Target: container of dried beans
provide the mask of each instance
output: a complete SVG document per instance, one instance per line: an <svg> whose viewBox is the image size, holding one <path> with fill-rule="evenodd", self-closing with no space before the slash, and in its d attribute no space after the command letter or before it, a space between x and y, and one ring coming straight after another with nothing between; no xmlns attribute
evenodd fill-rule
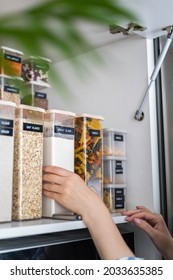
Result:
<svg viewBox="0 0 173 280"><path fill-rule="evenodd" d="M102 134L102 125L103 117L93 115L84 114L78 115L75 119L75 172L84 180L86 184L94 190L102 197L102 182L103 178L102 167L102 143L103 139Z"/></svg>
<svg viewBox="0 0 173 280"><path fill-rule="evenodd" d="M12 220L22 220L37 219L42 217L42 175L43 153L43 128L44 114L45 110L43 109L25 105L21 105L16 108L15 121L15 128L14 151L14 161L13 184L13 197Z"/></svg>

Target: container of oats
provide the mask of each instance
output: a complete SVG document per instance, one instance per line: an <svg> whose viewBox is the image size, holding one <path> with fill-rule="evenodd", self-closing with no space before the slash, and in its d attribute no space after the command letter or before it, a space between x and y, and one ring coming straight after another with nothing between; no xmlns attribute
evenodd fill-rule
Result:
<svg viewBox="0 0 173 280"><path fill-rule="evenodd" d="M5 75L21 77L21 69L23 52L7 47L3 46L1 47L0 48L0 74L4 74Z"/></svg>
<svg viewBox="0 0 173 280"><path fill-rule="evenodd" d="M32 57L32 56L22 61L22 77L25 81L40 82L44 84L48 84L48 74L50 66L51 60L46 58L40 57Z"/></svg>
<svg viewBox="0 0 173 280"><path fill-rule="evenodd" d="M21 78L15 78L15 79L9 76L1 75L0 76L0 99L3 100L7 101L14 102L17 104L15 105L20 105L21 101L20 95L20 91L21 85L23 81Z"/></svg>
<svg viewBox="0 0 173 280"><path fill-rule="evenodd" d="M118 185L118 186L114 184L104 184L103 191L103 200L108 209L109 209L110 213L119 213L124 210L125 210L125 193L126 185Z"/></svg>
<svg viewBox="0 0 173 280"><path fill-rule="evenodd" d="M105 156L109 156L113 155L114 156L118 156L123 157L121 156L126 156L126 132L121 130L117 130L113 128L104 128L103 131L103 153Z"/></svg>
<svg viewBox="0 0 173 280"><path fill-rule="evenodd" d="M126 182L126 163L127 161L125 157L120 158L122 157L108 156L104 156L103 159L103 180L104 184L125 184Z"/></svg>
<svg viewBox="0 0 173 280"><path fill-rule="evenodd" d="M44 125L44 154L43 161L44 165L52 165L61 167L73 172L74 172L74 123L75 113L61 110L56 110L52 109L45 112ZM69 214L73 214L69 210L63 207L53 200L43 196L43 217L51 217L55 214L60 214L64 213Z"/></svg>
<svg viewBox="0 0 173 280"><path fill-rule="evenodd" d="M12 217L12 191L13 171L13 163L14 141L14 125L15 107L16 107L15 103L0 100L0 152L1 156L0 165L0 222L6 222L11 221Z"/></svg>
<svg viewBox="0 0 173 280"><path fill-rule="evenodd" d="M43 154L43 130L44 114L45 110L43 109L25 105L21 105L16 108L15 119L15 126L14 149L14 158L13 181L13 195L12 220L23 220L38 219L42 217L42 176Z"/></svg>
<svg viewBox="0 0 173 280"><path fill-rule="evenodd" d="M87 185L97 192L100 197L102 197L102 182L103 178L102 169L102 143L103 139L102 134L102 127L103 117L99 116L86 114L81 114L83 115L78 115L75 119L75 172L84 180Z"/></svg>

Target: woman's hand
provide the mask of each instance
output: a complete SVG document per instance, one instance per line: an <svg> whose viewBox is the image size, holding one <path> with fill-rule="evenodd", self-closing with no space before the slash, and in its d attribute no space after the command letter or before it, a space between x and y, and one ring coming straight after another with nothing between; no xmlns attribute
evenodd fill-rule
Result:
<svg viewBox="0 0 173 280"><path fill-rule="evenodd" d="M137 206L136 209L122 212L123 215L127 216L126 220L129 222L134 222L137 226L143 230L148 234L152 241L161 253L165 259L173 259L173 240L171 235L170 234L162 215L155 213L152 212L148 209L142 206Z"/></svg>

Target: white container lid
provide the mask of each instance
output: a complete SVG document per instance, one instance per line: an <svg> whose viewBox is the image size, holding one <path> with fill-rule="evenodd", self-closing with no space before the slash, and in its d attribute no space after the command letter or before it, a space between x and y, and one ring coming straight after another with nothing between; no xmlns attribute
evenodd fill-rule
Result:
<svg viewBox="0 0 173 280"><path fill-rule="evenodd" d="M99 115L95 115L84 113L82 114L76 115L76 117L86 117L95 119L104 120L104 117Z"/></svg>
<svg viewBox="0 0 173 280"><path fill-rule="evenodd" d="M24 79L20 77L14 76L16 77L7 75L1 74L0 73L0 78L5 78L13 80L17 79L16 80L24 81Z"/></svg>
<svg viewBox="0 0 173 280"><path fill-rule="evenodd" d="M49 59L44 57L36 56L28 56L30 57L22 61L25 62L31 60L43 60L49 63L51 63L53 62Z"/></svg>
<svg viewBox="0 0 173 280"><path fill-rule="evenodd" d="M72 112L61 110L54 109L50 109L45 111L47 113L54 113L58 114L67 115L74 116L75 118L76 114L73 112Z"/></svg>
<svg viewBox="0 0 173 280"><path fill-rule="evenodd" d="M34 85L35 85L47 88L51 88L51 87L48 83L40 81L39 82L37 81L30 81L25 84Z"/></svg>
<svg viewBox="0 0 173 280"><path fill-rule="evenodd" d="M14 107L17 107L15 102L8 101L0 100L0 105L6 105Z"/></svg>
<svg viewBox="0 0 173 280"><path fill-rule="evenodd" d="M124 130L112 128L103 128L103 133L106 132L113 132L125 134L128 133Z"/></svg>
<svg viewBox="0 0 173 280"><path fill-rule="evenodd" d="M112 156L103 156L103 160L106 160L104 161L109 160L116 160L123 161L127 161L127 158L125 157L123 157L111 155Z"/></svg>
<svg viewBox="0 0 173 280"><path fill-rule="evenodd" d="M114 189L125 188L128 186L125 184L104 184L103 187L103 189Z"/></svg>
<svg viewBox="0 0 173 280"><path fill-rule="evenodd" d="M23 52L20 51L15 49L10 48L5 46L1 46L1 49L6 50L8 51L17 53L21 55L24 55Z"/></svg>
<svg viewBox="0 0 173 280"><path fill-rule="evenodd" d="M45 110L39 107L29 106L30 105L19 104L21 105L17 106L18 108L30 110L37 111L44 113L45 113Z"/></svg>

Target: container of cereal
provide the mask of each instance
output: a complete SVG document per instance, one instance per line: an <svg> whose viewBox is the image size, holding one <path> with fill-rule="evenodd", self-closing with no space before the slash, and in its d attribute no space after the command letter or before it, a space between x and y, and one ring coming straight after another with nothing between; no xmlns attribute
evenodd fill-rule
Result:
<svg viewBox="0 0 173 280"><path fill-rule="evenodd" d="M74 172L74 121L75 113L61 110L52 110L45 111L44 128L44 160L43 158L44 165L49 165L58 166L66 169L70 171ZM65 213L66 214L74 214L67 209L63 207L53 200L43 196L43 217L54 217L52 215Z"/></svg>
<svg viewBox="0 0 173 280"><path fill-rule="evenodd" d="M113 156L104 156L103 159L103 180L104 184L125 184L126 182L126 158L117 157Z"/></svg>
<svg viewBox="0 0 173 280"><path fill-rule="evenodd" d="M3 46L1 47L0 48L0 74L4 74L5 75L21 77L21 69L23 52L10 48Z"/></svg>
<svg viewBox="0 0 173 280"><path fill-rule="evenodd" d="M43 85L48 83L48 73L50 66L51 60L46 58L38 57L30 57L27 59L22 61L22 78L26 81L33 81L38 82L43 84Z"/></svg>
<svg viewBox="0 0 173 280"><path fill-rule="evenodd" d="M0 99L3 100L13 102L15 102L17 106L18 104L19 106L21 98L20 97L20 89L22 81L22 79L18 78L19 79L15 79L11 77L3 75L0 75Z"/></svg>
<svg viewBox="0 0 173 280"><path fill-rule="evenodd" d="M0 100L0 152L1 156L0 165L0 222L6 222L11 221L12 217L12 194L13 168L13 164L14 142L14 125L15 107L16 107L15 103Z"/></svg>
<svg viewBox="0 0 173 280"><path fill-rule="evenodd" d="M118 186L114 184L104 184L103 191L103 200L105 204L111 213L119 213L124 210L125 210L125 193L126 185L118 185Z"/></svg>
<svg viewBox="0 0 173 280"><path fill-rule="evenodd" d="M104 128L103 131L103 154L106 156L115 155L113 156L118 156L123 157L121 156L126 156L126 132L124 131L122 131L111 128L110 129Z"/></svg>
<svg viewBox="0 0 173 280"><path fill-rule="evenodd" d="M102 126L103 117L93 115L83 114L75 117L75 172L84 180L87 185L97 192L100 197L102 197L102 182L103 178L102 169Z"/></svg>
<svg viewBox="0 0 173 280"><path fill-rule="evenodd" d="M44 114L45 110L38 108L24 105L20 105L20 106L16 108L15 121L15 128L14 151L14 161L13 184L13 199L12 220L21 220L38 219L42 217L42 176L43 154L43 130Z"/></svg>

